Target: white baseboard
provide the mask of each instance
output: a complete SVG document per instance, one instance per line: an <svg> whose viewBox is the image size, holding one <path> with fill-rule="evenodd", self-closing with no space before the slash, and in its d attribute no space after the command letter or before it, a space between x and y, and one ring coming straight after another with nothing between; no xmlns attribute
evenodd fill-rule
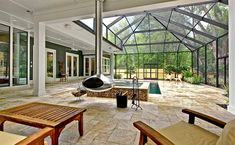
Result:
<svg viewBox="0 0 235 145"><path fill-rule="evenodd" d="M228 107L228 111L232 113L233 114L235 114L235 107L230 105Z"/></svg>

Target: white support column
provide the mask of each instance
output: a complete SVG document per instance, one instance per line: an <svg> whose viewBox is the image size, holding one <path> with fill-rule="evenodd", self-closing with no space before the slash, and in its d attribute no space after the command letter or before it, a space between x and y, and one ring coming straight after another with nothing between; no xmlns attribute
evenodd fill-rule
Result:
<svg viewBox="0 0 235 145"><path fill-rule="evenodd" d="M35 22L34 25L34 38L33 57L33 92L35 96L41 96L45 95L45 61L46 57L45 56L46 52L45 47L45 23L39 22Z"/></svg>
<svg viewBox="0 0 235 145"><path fill-rule="evenodd" d="M235 11L234 6L235 8L235 2L234 0L230 0L229 3L229 105L228 110L234 114L235 114L235 66L234 68L235 64Z"/></svg>
<svg viewBox="0 0 235 145"><path fill-rule="evenodd" d="M110 66L111 64L110 69L110 73L113 80L114 78L114 55L115 54L111 53L110 62Z"/></svg>

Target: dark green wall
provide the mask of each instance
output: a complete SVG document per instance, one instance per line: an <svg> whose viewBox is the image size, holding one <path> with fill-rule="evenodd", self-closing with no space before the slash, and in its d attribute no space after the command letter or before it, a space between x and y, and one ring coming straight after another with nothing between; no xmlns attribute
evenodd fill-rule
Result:
<svg viewBox="0 0 235 145"><path fill-rule="evenodd" d="M83 56L82 51L77 51L71 50L71 48L64 46L49 42L46 42L46 48L52 49L56 50L56 77L58 78L60 75L60 70L59 65L60 63L63 64L64 67L62 68L65 70L61 70L65 72L66 65L65 60L66 62L66 52L76 54L80 55L79 56L79 76L83 76ZM34 42L32 37L30 40L30 62L33 62L33 44ZM30 67L30 78L32 81L33 77L33 69L34 68ZM32 65L32 63L29 64Z"/></svg>

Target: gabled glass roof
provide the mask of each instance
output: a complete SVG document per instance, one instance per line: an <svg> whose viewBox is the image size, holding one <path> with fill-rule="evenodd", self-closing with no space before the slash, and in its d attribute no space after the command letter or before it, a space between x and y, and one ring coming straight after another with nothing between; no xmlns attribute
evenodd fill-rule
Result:
<svg viewBox="0 0 235 145"><path fill-rule="evenodd" d="M139 14L116 16L103 19L103 36L108 40L119 47L123 48L123 52L128 53L147 53L168 52L172 52L193 51L228 33L228 6L219 2L212 2L210 3L206 2L204 3L185 6L179 6L174 8L145 12ZM89 27L93 29L93 19L80 20L84 23Z"/></svg>

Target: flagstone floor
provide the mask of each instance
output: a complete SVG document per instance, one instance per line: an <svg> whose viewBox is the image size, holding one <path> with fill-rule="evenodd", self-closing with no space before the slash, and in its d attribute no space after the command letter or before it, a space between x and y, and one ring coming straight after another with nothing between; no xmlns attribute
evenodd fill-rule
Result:
<svg viewBox="0 0 235 145"><path fill-rule="evenodd" d="M71 92L76 90L78 84L74 82L65 83L49 84L46 86L47 95L40 97L33 97L31 87L22 89L0 89L0 109L3 109L30 102L37 101L55 104L77 107L86 108L87 110L84 115L84 136L80 137L77 128L77 123L74 122L69 124L62 132L59 141L60 145L138 145L139 133L133 126L133 122L140 120L148 124L157 130L175 123L180 120L188 121L187 115L181 112L182 108L190 108L208 114L225 121L228 121L235 118L235 116L216 104L224 104L228 102L228 98L224 96L224 90L205 85L193 85L183 82L158 81L162 94L160 95L149 95L149 102L141 102L142 110L138 110L136 111L130 108L132 102L128 101L128 108L122 109L117 108L115 98L100 98L83 96L81 101L72 96ZM5 131L23 135L30 135L38 129L27 126L9 122L6 122L4 127ZM221 129L202 121L196 119L196 123L215 133L220 134ZM45 139L50 143L50 138Z"/></svg>

